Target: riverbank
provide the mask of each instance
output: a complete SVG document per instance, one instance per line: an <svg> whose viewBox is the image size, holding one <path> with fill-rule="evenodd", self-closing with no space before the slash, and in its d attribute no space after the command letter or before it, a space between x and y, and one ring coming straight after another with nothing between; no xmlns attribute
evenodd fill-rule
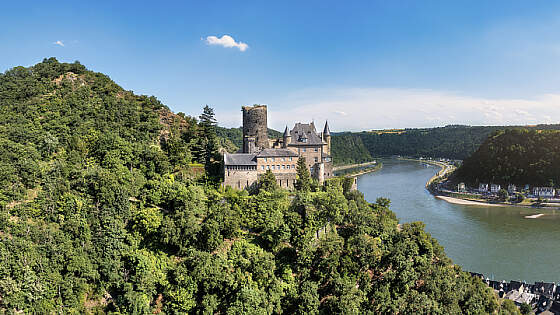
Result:
<svg viewBox="0 0 560 315"><path fill-rule="evenodd" d="M341 165L333 167L333 172L348 169L363 167L372 165L377 163L375 159L374 161L367 162L354 164Z"/></svg>
<svg viewBox="0 0 560 315"><path fill-rule="evenodd" d="M346 174L343 176L352 177L356 177L369 173L375 172L379 170L383 167L383 163L378 163L373 167L372 167L360 170L355 173Z"/></svg>
<svg viewBox="0 0 560 315"><path fill-rule="evenodd" d="M378 163L375 161L371 161L373 162L368 162L364 163L356 164L341 166L333 168L333 173L337 176L355 177L369 173L377 171L381 169L384 163Z"/></svg>
<svg viewBox="0 0 560 315"><path fill-rule="evenodd" d="M535 204L502 202L498 201L492 202L487 202L483 200L476 200L460 198L444 195L440 193L430 192L437 198L453 204L468 205L476 206L495 207L514 207L530 209L549 210L560 210L559 206L548 203L543 204L539 205ZM538 218L539 216L534 217L526 217L529 218Z"/></svg>
<svg viewBox="0 0 560 315"><path fill-rule="evenodd" d="M436 199L437 198L453 204L466 205L488 206L490 207L501 206L500 204L492 204L484 202L468 200L464 199L455 198L447 196L439 195L434 195Z"/></svg>

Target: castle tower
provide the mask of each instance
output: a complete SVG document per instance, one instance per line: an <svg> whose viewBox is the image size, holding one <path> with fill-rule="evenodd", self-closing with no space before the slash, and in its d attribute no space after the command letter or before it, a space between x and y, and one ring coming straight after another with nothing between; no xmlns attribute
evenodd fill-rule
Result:
<svg viewBox="0 0 560 315"><path fill-rule="evenodd" d="M291 135L289 131L287 125L286 127L283 136L283 147L285 148L289 147L288 146L291 142Z"/></svg>
<svg viewBox="0 0 560 315"><path fill-rule="evenodd" d="M326 152L329 156L331 153L331 139L330 130L328 125L328 121L326 121L324 129L322 136L323 136L323 140L327 143L327 148Z"/></svg>
<svg viewBox="0 0 560 315"><path fill-rule="evenodd" d="M243 153L253 153L253 151L257 151L262 149L269 148L267 121L267 105L256 105L252 106L242 106L243 118ZM250 147L250 142L254 142L254 149Z"/></svg>

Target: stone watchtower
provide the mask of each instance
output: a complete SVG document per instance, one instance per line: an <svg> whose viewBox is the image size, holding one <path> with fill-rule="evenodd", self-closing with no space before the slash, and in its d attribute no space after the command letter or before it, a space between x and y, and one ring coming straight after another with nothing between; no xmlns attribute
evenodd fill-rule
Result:
<svg viewBox="0 0 560 315"><path fill-rule="evenodd" d="M243 118L243 153L252 153L264 149L269 148L267 121L267 105L255 105L253 106L242 106Z"/></svg>

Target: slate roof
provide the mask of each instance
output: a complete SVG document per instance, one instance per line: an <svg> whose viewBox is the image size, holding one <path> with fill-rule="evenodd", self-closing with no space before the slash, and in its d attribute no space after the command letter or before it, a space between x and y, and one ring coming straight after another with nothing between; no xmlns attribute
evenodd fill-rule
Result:
<svg viewBox="0 0 560 315"><path fill-rule="evenodd" d="M260 151L257 155L257 157L298 157L298 154L288 149L283 149L277 148L279 149L264 149Z"/></svg>
<svg viewBox="0 0 560 315"><path fill-rule="evenodd" d="M512 291L512 290L519 291L523 285L524 284L518 281L511 281L510 283L509 290Z"/></svg>
<svg viewBox="0 0 560 315"><path fill-rule="evenodd" d="M224 164L227 165L240 165L247 166L256 165L256 154L242 153L236 153L234 154L224 154Z"/></svg>
<svg viewBox="0 0 560 315"><path fill-rule="evenodd" d="M290 132L291 138L291 145L314 145L323 144L322 140L317 133L315 127L313 123L309 124L296 123L294 127ZM307 139L306 141L303 139Z"/></svg>
<svg viewBox="0 0 560 315"><path fill-rule="evenodd" d="M554 294L555 288L555 284L553 283L540 282L536 282L534 286L534 293L538 293L543 294L550 297Z"/></svg>

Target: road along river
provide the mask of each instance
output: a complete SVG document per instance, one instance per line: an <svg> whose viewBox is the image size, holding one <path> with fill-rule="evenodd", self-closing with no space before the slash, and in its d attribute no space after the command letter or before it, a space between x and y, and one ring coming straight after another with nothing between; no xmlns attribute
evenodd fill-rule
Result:
<svg viewBox="0 0 560 315"><path fill-rule="evenodd" d="M383 159L383 169L376 172L363 175L358 178L358 189L363 192L368 201L375 202L377 197L386 197L391 199L391 210L395 212L401 223L417 221L425 222L427 231L443 245L447 254L457 264L461 265L464 270L481 273L495 280L523 280L529 282L541 281L560 282L560 211L514 207L496 207L454 204L434 197L425 188L425 183L441 168L419 162L393 159Z"/></svg>

